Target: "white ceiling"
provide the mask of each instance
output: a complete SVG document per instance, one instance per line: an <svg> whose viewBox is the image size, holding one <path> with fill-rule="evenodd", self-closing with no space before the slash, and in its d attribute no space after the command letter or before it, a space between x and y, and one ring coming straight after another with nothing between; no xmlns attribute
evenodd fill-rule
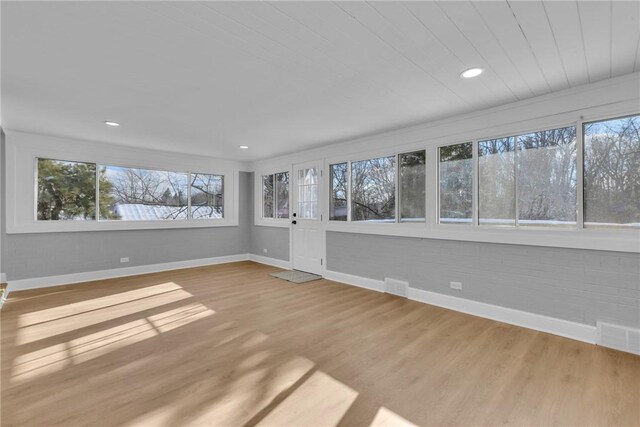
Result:
<svg viewBox="0 0 640 427"><path fill-rule="evenodd" d="M255 160L398 127L515 101L640 70L640 1L381 2L1 2L2 122L3 128L243 160ZM470 66L482 66L486 72L476 79L462 80L458 74ZM104 119L121 122L119 129L105 126ZM242 152L238 145L250 145L250 149Z"/></svg>

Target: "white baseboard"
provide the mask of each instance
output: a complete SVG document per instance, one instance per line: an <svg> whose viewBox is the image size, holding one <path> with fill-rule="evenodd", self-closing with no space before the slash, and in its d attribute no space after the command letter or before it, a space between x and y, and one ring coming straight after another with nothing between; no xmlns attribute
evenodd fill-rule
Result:
<svg viewBox="0 0 640 427"><path fill-rule="evenodd" d="M54 276L51 276L9 281L5 292L5 296L14 291L42 288L85 282L128 276L151 273L187 268L249 260L249 254L234 255L190 260L121 268L78 273Z"/></svg>
<svg viewBox="0 0 640 427"><path fill-rule="evenodd" d="M593 344L596 344L596 327L579 323L504 307L475 301L463 298L432 292L410 287L408 291L408 298L415 301L437 306L522 327L540 331ZM384 282L377 280L331 271L327 271L325 278L332 280L384 293Z"/></svg>
<svg viewBox="0 0 640 427"><path fill-rule="evenodd" d="M332 271L327 270L325 274L325 278L330 280L355 286L380 292L384 292L384 282L382 281L353 275Z"/></svg>
<svg viewBox="0 0 640 427"><path fill-rule="evenodd" d="M588 325L547 316L475 301L463 298L413 288L409 288L408 298L417 301L465 313L548 333L585 342L595 344L596 340L596 327Z"/></svg>
<svg viewBox="0 0 640 427"><path fill-rule="evenodd" d="M254 254L249 254L249 259L256 262L267 265L278 267L284 269L290 269L292 268L290 260L288 261L267 257L262 256Z"/></svg>

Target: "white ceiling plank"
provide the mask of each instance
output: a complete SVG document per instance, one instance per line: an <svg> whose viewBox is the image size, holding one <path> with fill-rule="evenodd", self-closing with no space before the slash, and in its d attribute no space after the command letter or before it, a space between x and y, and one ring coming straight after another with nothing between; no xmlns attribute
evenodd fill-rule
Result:
<svg viewBox="0 0 640 427"><path fill-rule="evenodd" d="M343 60L350 61L359 66L363 75L372 74L382 75L408 96L417 96L422 98L426 108L432 107L440 111L448 111L453 105L447 94L447 90L404 58L395 50L373 34L343 10L330 3L322 2L301 3L297 2L271 3L278 9L312 29L328 39L335 47L336 52L340 53Z"/></svg>
<svg viewBox="0 0 640 427"><path fill-rule="evenodd" d="M581 21L582 34L586 48L585 51L590 81L593 82L612 77L611 76L611 10L612 6L611 1L578 1L577 4Z"/></svg>
<svg viewBox="0 0 640 427"><path fill-rule="evenodd" d="M504 81L501 75L495 71L458 28L452 23L444 12L433 2L402 2L403 6L412 13L433 36L455 56L459 59L460 67L459 71L474 67L481 67L487 71L480 80L486 89L492 92L493 96L498 97L505 102L515 101L519 99L515 93L524 90L517 85L525 85L520 81ZM473 80L464 83L475 84Z"/></svg>
<svg viewBox="0 0 640 427"><path fill-rule="evenodd" d="M361 2L289 2L3 2L1 19L2 79L2 125L6 129L250 161L494 106L586 82L590 73L593 80L640 69L637 4L600 2L572 2L547 2L515 4L513 13L506 2ZM478 65L486 71L476 79L460 79L461 70ZM105 127L104 119L122 122L118 129ZM239 151L238 145L250 145L250 150ZM567 82L559 78L566 71Z"/></svg>
<svg viewBox="0 0 640 427"><path fill-rule="evenodd" d="M457 73L447 72L447 63L457 60L448 51L423 29L415 19L408 19L404 15L403 26L398 26L398 12L406 11L401 5L392 3L382 3L378 5L365 3L345 2L337 5L356 20L373 35L397 52L402 58L425 74L428 79L433 81L445 88L449 95L453 95L462 103L464 103L470 108L473 102L483 104L485 101L472 91L468 91L466 96L461 94L458 86L459 80ZM413 37L408 34L411 30L415 31Z"/></svg>
<svg viewBox="0 0 640 427"><path fill-rule="evenodd" d="M534 94L539 95L547 93L552 90L544 75L533 51L511 9L506 1L489 1L472 3L473 8L481 17L486 27L496 40L500 48L508 57Z"/></svg>
<svg viewBox="0 0 640 427"><path fill-rule="evenodd" d="M555 39L557 44L567 77L571 86L575 86L588 83L589 79L585 52L582 38L580 21L576 3L572 1L547 1L542 4L545 10Z"/></svg>
<svg viewBox="0 0 640 427"><path fill-rule="evenodd" d="M481 78L470 80L461 78L460 73L470 67L469 63L460 57L456 52L458 48L451 41L444 43L422 20L405 5L399 2L370 2L371 7L392 24L403 36L399 41L405 50L406 54L421 64L454 91L462 98L470 102L472 107L476 108L486 105L487 99L494 99L498 98L505 102L515 98L509 90L494 74L490 74L488 80L486 74ZM490 79L492 84L487 84Z"/></svg>
<svg viewBox="0 0 640 427"><path fill-rule="evenodd" d="M569 87L569 80L563 63L559 53L559 49L550 26L542 1L510 1L508 4L516 18L535 57L538 65L547 82L553 91L561 90Z"/></svg>
<svg viewBox="0 0 640 427"><path fill-rule="evenodd" d="M635 59L636 53L640 45L640 1L615 1L612 5L612 22L616 22L612 29L612 51L611 56L612 70L612 77L618 76L630 73L634 71Z"/></svg>
<svg viewBox="0 0 640 427"><path fill-rule="evenodd" d="M438 2L437 4L443 11L451 22L463 33L465 37L483 57L495 72L501 75L502 79L506 81L515 81L519 80L522 84L516 95L522 99L535 95L535 93L527 82L523 77L517 67L505 52L501 45L470 3L466 2Z"/></svg>

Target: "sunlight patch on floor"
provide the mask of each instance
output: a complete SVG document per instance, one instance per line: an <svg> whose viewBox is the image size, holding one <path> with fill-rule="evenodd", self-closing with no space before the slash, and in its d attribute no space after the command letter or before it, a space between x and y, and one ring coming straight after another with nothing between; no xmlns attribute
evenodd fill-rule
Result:
<svg viewBox="0 0 640 427"><path fill-rule="evenodd" d="M29 318L31 325L20 328L17 335L17 345L22 345L72 331L141 312L192 297L192 294L181 289L175 289L157 294L119 303L105 307L53 319L48 321L33 317Z"/></svg>
<svg viewBox="0 0 640 427"><path fill-rule="evenodd" d="M128 346L156 336L160 334L180 327L216 313L199 303L193 303L185 306L123 324L61 343L16 357L14 361L12 373L12 383L22 383L33 378L59 371L71 365L80 364Z"/></svg>
<svg viewBox="0 0 640 427"><path fill-rule="evenodd" d="M264 417L257 425L262 426L290 426L303 424L330 427L338 424L358 396L358 392L323 372L317 371L297 389L275 408Z"/></svg>
<svg viewBox="0 0 640 427"><path fill-rule="evenodd" d="M214 311L199 303L195 303L147 317L148 319L155 328L160 332L167 332L185 325L197 320L207 317L215 313Z"/></svg>
<svg viewBox="0 0 640 427"><path fill-rule="evenodd" d="M417 427L416 425L408 421L392 411L384 407L380 407L373 421L371 422L370 427Z"/></svg>
<svg viewBox="0 0 640 427"><path fill-rule="evenodd" d="M238 426L248 424L252 425L251 421L281 393L286 393L290 388L313 370L315 364L307 358L296 356L284 363L280 362L274 365L270 358L272 354L270 350L257 352L238 362L233 371L223 374L237 376L229 386L221 386L215 377L204 378L183 391L180 396L173 396L170 403L140 415L122 424L126 426L158 426L177 425ZM185 408L194 408L186 411Z"/></svg>
<svg viewBox="0 0 640 427"><path fill-rule="evenodd" d="M39 323L52 321L57 319L119 304L126 302L172 291L183 288L172 281L160 284L151 286L92 299L55 307L47 309L23 314L18 317L18 327L24 327Z"/></svg>

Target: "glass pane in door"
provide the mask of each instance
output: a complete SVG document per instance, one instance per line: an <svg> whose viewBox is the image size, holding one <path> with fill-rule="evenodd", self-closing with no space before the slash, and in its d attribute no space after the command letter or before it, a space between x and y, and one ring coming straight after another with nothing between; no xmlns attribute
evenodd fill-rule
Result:
<svg viewBox="0 0 640 427"><path fill-rule="evenodd" d="M317 219L318 188L317 169L315 168L307 168L299 169L298 174L298 192L297 190L298 198L297 204L298 212L298 217L302 219Z"/></svg>

